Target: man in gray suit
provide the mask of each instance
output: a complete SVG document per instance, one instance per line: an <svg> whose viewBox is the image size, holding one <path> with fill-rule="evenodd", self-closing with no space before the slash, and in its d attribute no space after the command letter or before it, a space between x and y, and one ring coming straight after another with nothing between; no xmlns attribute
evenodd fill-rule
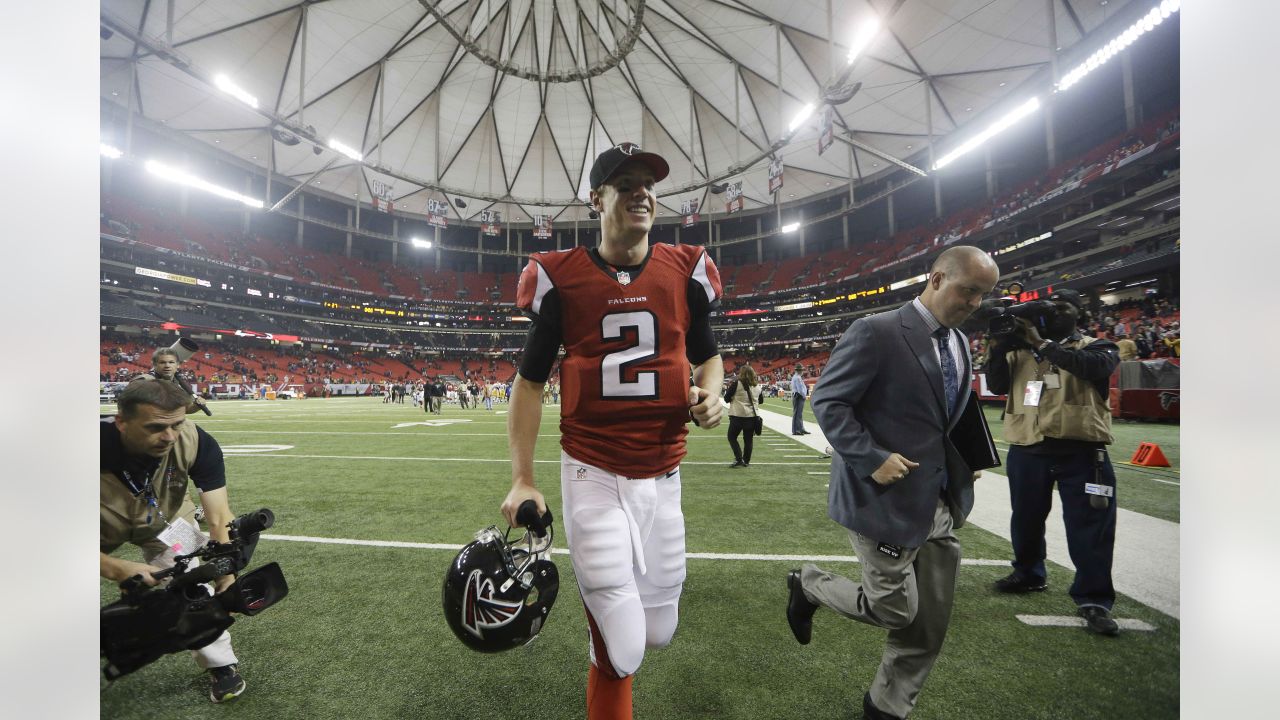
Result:
<svg viewBox="0 0 1280 720"><path fill-rule="evenodd" d="M952 529L961 527L973 504L973 474L947 436L968 399L971 366L967 340L958 329L995 285L1000 272L988 254L973 246L955 246L944 251L934 262L923 294L903 307L856 320L839 340L812 395L815 417L836 454L830 477L828 515L850 531L851 542L863 568L860 584L809 564L789 574L788 622L799 643L809 643L813 613L822 606L843 616L890 630L879 670L862 703L866 718L905 718L915 705L920 690L941 649L949 621L961 551Z"/></svg>

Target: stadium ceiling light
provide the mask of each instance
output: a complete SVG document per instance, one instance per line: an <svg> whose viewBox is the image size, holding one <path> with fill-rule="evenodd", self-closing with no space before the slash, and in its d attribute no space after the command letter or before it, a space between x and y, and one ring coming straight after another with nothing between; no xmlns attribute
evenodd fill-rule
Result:
<svg viewBox="0 0 1280 720"><path fill-rule="evenodd" d="M364 156L359 152L339 141L331 138L328 143L328 147L357 162L361 162Z"/></svg>
<svg viewBox="0 0 1280 720"><path fill-rule="evenodd" d="M873 15L869 20L859 27L850 46L850 50L847 57L847 63L852 64L855 60L877 35L880 29L880 23L879 18Z"/></svg>
<svg viewBox="0 0 1280 720"><path fill-rule="evenodd" d="M121 150L105 143L100 143L100 155L112 159L117 159L122 157L123 153Z"/></svg>
<svg viewBox="0 0 1280 720"><path fill-rule="evenodd" d="M428 249L432 248L433 244L432 241L416 237L411 238L411 243L414 247L418 247Z"/></svg>
<svg viewBox="0 0 1280 720"><path fill-rule="evenodd" d="M801 223L797 222L793 222L782 226L781 228L781 232L786 233L790 233L794 232L799 229Z"/></svg>
<svg viewBox="0 0 1280 720"><path fill-rule="evenodd" d="M1066 90L1077 83L1088 74L1136 41L1143 34L1151 30L1161 22L1180 10L1180 0L1163 0L1125 30L1092 54L1084 61L1062 76L1057 86L1057 90Z"/></svg>
<svg viewBox="0 0 1280 720"><path fill-rule="evenodd" d="M145 166L148 172L175 183L202 190L221 197L238 201L248 206L260 209L264 207L263 200L249 197L225 188L221 187L177 169L168 166L153 160L148 160Z"/></svg>
<svg viewBox="0 0 1280 720"><path fill-rule="evenodd" d="M258 109L258 102L256 98L238 86L225 74L219 74L214 77L214 85L219 89L238 100L254 109Z"/></svg>
<svg viewBox="0 0 1280 720"><path fill-rule="evenodd" d="M937 170L947 165L957 158L979 147L992 137L1003 131L1024 117L1038 110L1041 104L1038 97L1033 97L994 123L982 132L966 141L950 152L944 155L936 161L931 169Z"/></svg>
<svg viewBox="0 0 1280 720"><path fill-rule="evenodd" d="M816 106L812 103L807 103L795 117L791 122L789 126L789 132L793 133L814 113Z"/></svg>

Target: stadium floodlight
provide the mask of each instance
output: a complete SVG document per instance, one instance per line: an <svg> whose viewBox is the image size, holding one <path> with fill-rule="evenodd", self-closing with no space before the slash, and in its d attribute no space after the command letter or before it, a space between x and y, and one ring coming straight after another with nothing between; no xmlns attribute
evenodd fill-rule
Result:
<svg viewBox="0 0 1280 720"><path fill-rule="evenodd" d="M780 229L782 233L790 233L794 232L799 229L801 223L797 222L794 222L783 225Z"/></svg>
<svg viewBox="0 0 1280 720"><path fill-rule="evenodd" d="M101 155L110 159L117 159L122 157L123 153L121 150L105 143L100 143L100 155Z"/></svg>
<svg viewBox="0 0 1280 720"><path fill-rule="evenodd" d="M328 143L328 147L357 162L362 162L363 156L361 153L339 141L331 138Z"/></svg>
<svg viewBox="0 0 1280 720"><path fill-rule="evenodd" d="M813 114L816 109L815 103L807 103L795 117L791 122L789 126L789 132L793 133Z"/></svg>
<svg viewBox="0 0 1280 720"><path fill-rule="evenodd" d="M258 99L238 86L225 74L219 74L214 77L214 85L219 89L238 100L254 109L258 108Z"/></svg>
<svg viewBox="0 0 1280 720"><path fill-rule="evenodd" d="M432 241L416 237L411 238L411 243L414 247L418 247L426 249L430 249L433 245Z"/></svg>
<svg viewBox="0 0 1280 720"><path fill-rule="evenodd" d="M262 200L246 196L226 188L221 187L183 171L168 166L153 160L148 160L145 166L148 172L170 181L207 192L225 198L238 201L248 206L260 209L265 206Z"/></svg>
<svg viewBox="0 0 1280 720"><path fill-rule="evenodd" d="M1038 110L1041 104L1038 97L1033 97L994 123L982 132L966 141L950 152L944 155L935 162L931 169L937 170L945 166L957 158L979 147L992 137L1008 128L1024 117Z"/></svg>
<svg viewBox="0 0 1280 720"><path fill-rule="evenodd" d="M1077 83L1088 74L1105 63L1118 53L1124 50L1146 32L1150 31L1164 20L1180 10L1180 0L1163 0L1130 26L1096 51L1085 60L1062 76L1057 85L1057 90L1066 90Z"/></svg>
<svg viewBox="0 0 1280 720"><path fill-rule="evenodd" d="M878 17L872 15L864 24L859 27L850 46L850 50L847 57L848 64L852 64L855 60L871 42L879 32L881 26Z"/></svg>

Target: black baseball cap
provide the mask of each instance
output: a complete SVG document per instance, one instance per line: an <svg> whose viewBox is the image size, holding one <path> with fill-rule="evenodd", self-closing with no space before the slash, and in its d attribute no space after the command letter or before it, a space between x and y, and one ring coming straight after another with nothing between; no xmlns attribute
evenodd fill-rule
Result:
<svg viewBox="0 0 1280 720"><path fill-rule="evenodd" d="M594 162L589 175L590 188L594 189L599 187L611 178L624 163L634 160L639 160L649 167L654 174L654 181L661 181L669 175L669 166L666 160L657 154L643 151L637 143L623 142L599 154Z"/></svg>
<svg viewBox="0 0 1280 720"><path fill-rule="evenodd" d="M1062 301L1067 302L1073 305L1079 310L1084 310L1084 299L1079 291L1072 289L1060 289L1051 294L1048 299L1052 301Z"/></svg>

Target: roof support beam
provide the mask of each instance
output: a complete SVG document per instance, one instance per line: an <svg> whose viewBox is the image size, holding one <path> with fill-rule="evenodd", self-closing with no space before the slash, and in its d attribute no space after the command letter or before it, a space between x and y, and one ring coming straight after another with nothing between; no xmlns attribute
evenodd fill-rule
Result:
<svg viewBox="0 0 1280 720"><path fill-rule="evenodd" d="M331 167L342 156L335 154L330 160L305 180L294 188L279 201L269 209L269 212L275 212L304 189L309 184L316 178Z"/></svg>
<svg viewBox="0 0 1280 720"><path fill-rule="evenodd" d="M839 134L834 137L839 140L854 148L858 149L882 159L921 177L926 177L929 173L887 153L865 144L853 138L846 134Z"/></svg>

